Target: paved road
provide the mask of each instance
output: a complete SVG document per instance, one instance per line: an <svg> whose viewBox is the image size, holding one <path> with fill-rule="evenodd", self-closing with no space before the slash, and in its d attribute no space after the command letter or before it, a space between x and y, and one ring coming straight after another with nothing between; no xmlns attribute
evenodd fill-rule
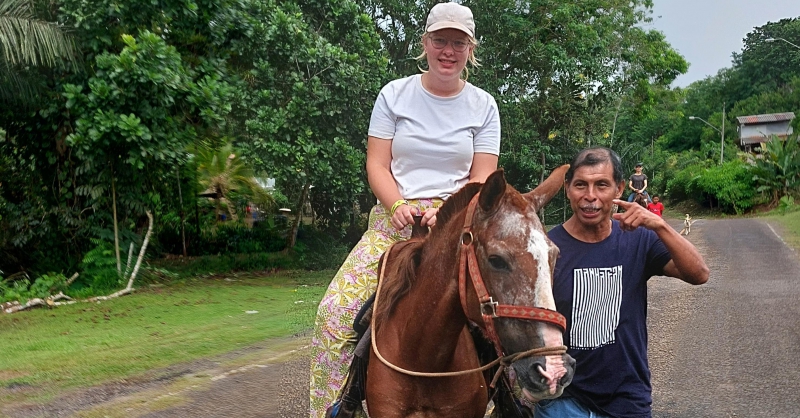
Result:
<svg viewBox="0 0 800 418"><path fill-rule="evenodd" d="M694 225L689 239L702 250L711 269L711 278L705 286L693 287L673 279L657 278L650 284L649 333L655 417L799 417L800 413L800 332L800 267L797 254L788 248L765 221L756 219L733 219L729 220L699 221Z"/></svg>
<svg viewBox="0 0 800 418"><path fill-rule="evenodd" d="M800 260L795 252L788 248L765 221L757 219L697 220L689 238L705 256L711 270L710 282L702 286L691 286L675 279L656 277L651 280L649 294L650 359L654 392L654 418L713 417L800 417L800 369L795 362L800 358ZM222 359L212 359L172 368L158 379L89 389L44 405L0 409L0 413L13 417L107 416L160 418L165 417L304 417L307 406L307 337L300 336L292 340L231 354ZM679 230L681 221L675 220L673 226Z"/></svg>

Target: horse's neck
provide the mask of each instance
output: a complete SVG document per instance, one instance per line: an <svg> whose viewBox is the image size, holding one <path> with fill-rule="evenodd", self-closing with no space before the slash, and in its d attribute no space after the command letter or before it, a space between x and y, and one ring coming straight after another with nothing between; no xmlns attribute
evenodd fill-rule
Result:
<svg viewBox="0 0 800 418"><path fill-rule="evenodd" d="M422 254L414 283L406 296L401 299L393 311L392 319L394 331L407 349L415 352L421 367L428 370L446 367L452 361L461 333L465 330L466 320L460 302L458 290L458 259L455 252L448 249L458 247L458 238L447 236L445 246L435 245L439 249L446 248L446 251L437 250L426 244Z"/></svg>

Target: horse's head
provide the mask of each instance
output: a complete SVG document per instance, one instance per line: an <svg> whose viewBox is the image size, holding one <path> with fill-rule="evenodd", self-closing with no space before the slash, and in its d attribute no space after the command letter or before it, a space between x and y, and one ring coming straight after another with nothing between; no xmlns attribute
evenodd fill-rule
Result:
<svg viewBox="0 0 800 418"><path fill-rule="evenodd" d="M481 284L473 284L475 272L469 268L472 281L467 278L466 307L468 317L481 326L491 339L497 338L505 356L540 348L563 346L564 318L557 313L552 291L553 272L559 250L549 239L536 212L546 205L563 185L567 165L555 169L548 179L531 192L522 195L506 182L500 169L487 178L478 195L471 226L475 259L486 290L482 304L479 298ZM512 373L527 399L545 399L559 396L572 379L575 361L568 354L550 354L542 353L520 358L512 363ZM487 304L485 296L491 296L493 300ZM510 315L504 315L497 310L503 310ZM496 337L492 336L491 328L495 330Z"/></svg>

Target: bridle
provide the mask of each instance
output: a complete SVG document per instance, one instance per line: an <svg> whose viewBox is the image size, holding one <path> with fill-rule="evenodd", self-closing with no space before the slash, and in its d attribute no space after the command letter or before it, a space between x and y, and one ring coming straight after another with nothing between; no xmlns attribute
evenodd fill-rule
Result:
<svg viewBox="0 0 800 418"><path fill-rule="evenodd" d="M480 192L473 197L468 206L461 238L459 274L459 295L464 314L469 318L467 303L467 276L470 277L480 304L480 309L484 327L480 327L493 344L498 355L497 359L481 367L462 371L430 373L406 370L389 362L379 352L376 344L374 316L371 321L371 343L373 351L382 363L395 371L412 376L425 377L441 377L456 376L483 371L501 364L490 385L492 388L505 368L518 359L535 356L562 355L566 353L567 346L547 346L516 353L505 355L494 324L494 318L512 318L545 322L558 326L562 331L566 331L566 318L556 311L543 308L514 305L502 305L495 301L487 290L480 272L474 246L474 236L472 232L472 224ZM385 252L385 259L380 268L379 280L373 306L377 306L388 257L392 247Z"/></svg>
<svg viewBox="0 0 800 418"><path fill-rule="evenodd" d="M504 354L502 344L494 326L494 318L512 318L545 322L558 326L562 332L566 331L566 318L556 311L543 308L514 305L501 305L492 298L485 286L477 261L474 245L474 237L472 231L472 224L480 192L473 197L468 206L461 239L461 253L459 271L459 291L462 308L466 316L468 312L467 301L466 276L470 277L480 304L480 311L485 326L483 330L494 345L498 355L502 358Z"/></svg>

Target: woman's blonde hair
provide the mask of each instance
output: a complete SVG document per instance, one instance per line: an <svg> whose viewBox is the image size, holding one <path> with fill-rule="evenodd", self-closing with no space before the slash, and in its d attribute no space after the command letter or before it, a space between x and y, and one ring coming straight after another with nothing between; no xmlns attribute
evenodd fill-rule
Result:
<svg viewBox="0 0 800 418"><path fill-rule="evenodd" d="M469 44L470 42L471 47L468 59L468 63L474 67L478 67L481 65L475 54L475 49L478 45L477 41L474 37L468 36ZM430 37L431 32L427 32L422 36L421 41L423 48L422 53L414 59L418 61L422 61L426 59L427 55L424 46L424 42L426 38ZM465 66L463 73L464 77L462 78L467 81L469 74L469 66ZM428 71L418 65L418 69L423 73L425 73Z"/></svg>

